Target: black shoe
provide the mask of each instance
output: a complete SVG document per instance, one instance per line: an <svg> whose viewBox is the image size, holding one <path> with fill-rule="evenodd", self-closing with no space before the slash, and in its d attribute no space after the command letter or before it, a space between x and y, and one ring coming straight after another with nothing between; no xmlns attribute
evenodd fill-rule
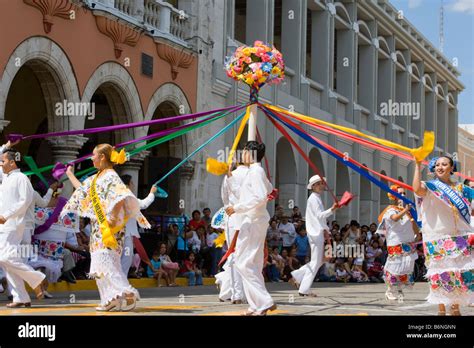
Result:
<svg viewBox="0 0 474 348"><path fill-rule="evenodd" d="M9 295L8 298L9 301L13 301L13 296L11 295Z"/></svg>

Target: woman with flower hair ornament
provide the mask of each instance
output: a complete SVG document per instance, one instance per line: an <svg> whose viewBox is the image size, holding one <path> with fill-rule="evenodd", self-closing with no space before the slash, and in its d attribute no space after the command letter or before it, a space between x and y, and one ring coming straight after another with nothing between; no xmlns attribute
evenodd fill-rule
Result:
<svg viewBox="0 0 474 348"><path fill-rule="evenodd" d="M403 301L403 287L411 288L414 283L413 273L415 262L418 257L415 242L421 240L421 236L418 226L410 213L411 205L403 206L403 200L398 200L392 193L386 193L392 203L380 213L379 220L380 224L377 233L385 235L387 243L388 257L384 267L384 279L387 286L387 290L385 296L387 300L396 300L397 298L393 292L396 288L398 291L398 297L399 301ZM405 195L405 189L397 185L393 185L389 188L403 196Z"/></svg>
<svg viewBox="0 0 474 348"><path fill-rule="evenodd" d="M451 176L457 169L453 159L447 156L441 156L430 161L428 170L435 175L435 180L421 181L421 169L420 162L416 161L413 184L418 212L422 222L423 246L425 257L425 263L428 270L426 276L430 285L430 292L427 298L427 302L439 305L438 315L446 315L446 304L450 307L451 315L461 315L459 305L467 305L474 302L474 261L472 253L472 237L473 229L470 223L470 213L468 200L474 196L474 190L462 184L457 184L451 180Z"/></svg>

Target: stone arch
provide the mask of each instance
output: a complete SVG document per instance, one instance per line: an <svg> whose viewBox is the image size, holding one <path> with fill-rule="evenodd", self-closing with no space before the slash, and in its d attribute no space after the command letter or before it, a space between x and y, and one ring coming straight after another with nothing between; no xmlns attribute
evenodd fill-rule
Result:
<svg viewBox="0 0 474 348"><path fill-rule="evenodd" d="M367 37L370 40L372 40L372 36L373 37L369 27L368 26L363 20L358 20L357 23L359 25L359 29L360 33Z"/></svg>
<svg viewBox="0 0 474 348"><path fill-rule="evenodd" d="M160 106L164 106L170 109L168 113L170 115L191 114L192 110L191 106L185 94L180 87L173 83L166 83L162 85L155 91L148 104L147 110L143 119L147 121L152 119L156 111ZM184 156L187 152L187 143L193 143L193 134L196 132L190 132L181 137L182 143L181 156ZM143 128L145 135L148 131L149 127L147 126ZM181 106L184 109L180 110Z"/></svg>
<svg viewBox="0 0 474 348"><path fill-rule="evenodd" d="M397 61L397 62L401 62L403 66L403 68L405 68L407 64L406 65L406 61L401 51L398 50L394 53L396 53Z"/></svg>
<svg viewBox="0 0 474 348"><path fill-rule="evenodd" d="M295 192L296 194L296 185L297 173L295 156L291 145L287 139L281 136L276 145L276 164L275 185L279 190L278 204L282 205L285 210L285 213L290 213L288 203L291 200L296 201Z"/></svg>
<svg viewBox="0 0 474 348"><path fill-rule="evenodd" d="M383 36L379 36L378 38L379 44L379 48L383 51L388 55L390 56L391 52L387 41L386 40Z"/></svg>
<svg viewBox="0 0 474 348"><path fill-rule="evenodd" d="M81 101L88 104L97 90L101 89L105 95L113 113L116 117L113 124L118 124L143 121L143 113L138 91L135 83L129 72L121 65L115 62L106 62L99 66L93 73L89 79L83 92ZM135 129L130 130L128 137L135 137L139 136L139 132L136 127ZM86 118L82 118L83 126Z"/></svg>
<svg viewBox="0 0 474 348"><path fill-rule="evenodd" d="M419 78L420 80L421 76L420 72L416 64L415 63L411 63L410 65L412 70L412 74L418 78Z"/></svg>
<svg viewBox="0 0 474 348"><path fill-rule="evenodd" d="M349 14L347 10L343 4L339 2L335 2L334 5L336 9L336 14L343 20L349 24L353 23L352 22L350 18Z"/></svg>
<svg viewBox="0 0 474 348"><path fill-rule="evenodd" d="M53 41L48 38L36 36L27 39L19 44L10 56L0 81L0 90L5 92L0 93L0 119L4 118L8 93L15 77L22 67L28 66L38 78L45 101L46 112L48 120L48 131L55 131L67 128L63 122L69 118L61 117L54 117L55 107L56 103L60 103L65 100L69 102L78 102L80 99L78 86L75 74L70 61L63 49ZM69 128L74 129L73 124L74 120L70 120Z"/></svg>

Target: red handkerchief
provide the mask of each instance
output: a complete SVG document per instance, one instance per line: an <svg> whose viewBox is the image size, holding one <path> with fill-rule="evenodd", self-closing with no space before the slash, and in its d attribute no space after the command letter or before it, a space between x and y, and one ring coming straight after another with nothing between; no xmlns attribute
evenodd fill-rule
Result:
<svg viewBox="0 0 474 348"><path fill-rule="evenodd" d="M273 189L273 191L268 195L268 199L269 201L272 200L276 199L278 196L278 189Z"/></svg>
<svg viewBox="0 0 474 348"><path fill-rule="evenodd" d="M339 201L339 203L338 201L339 206L344 206L349 204L349 203L355 196L351 193L347 191L345 191L343 195Z"/></svg>

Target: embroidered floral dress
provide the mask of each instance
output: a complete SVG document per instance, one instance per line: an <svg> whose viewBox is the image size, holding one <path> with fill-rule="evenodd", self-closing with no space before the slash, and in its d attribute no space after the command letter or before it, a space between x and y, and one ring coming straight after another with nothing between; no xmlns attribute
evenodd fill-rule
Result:
<svg viewBox="0 0 474 348"><path fill-rule="evenodd" d="M471 247L468 243L468 236L473 233L473 228L466 223L455 207L440 191L433 192L428 189L425 197L417 197L417 207L422 220L423 246L426 266L428 271L426 276L430 286L430 292L427 298L428 302L435 304L469 304L474 302L474 261ZM453 188L460 197L467 202L463 185L457 185Z"/></svg>
<svg viewBox="0 0 474 348"><path fill-rule="evenodd" d="M34 235L34 239L33 246L38 249L37 257L31 258L28 262L34 269L44 268L47 280L52 283L57 282L62 273L64 252L64 248L68 232L79 233L79 224L78 217L75 213L70 212L54 221L50 228L42 233ZM35 227L43 226L50 217L54 213L55 207L45 207L47 208L35 207Z"/></svg>
<svg viewBox="0 0 474 348"><path fill-rule="evenodd" d="M145 217L141 214L138 200L134 195L124 184L114 170L107 170L96 180L96 190L103 210L109 223L115 218L118 224L124 227L114 235L118 245L113 249L105 247L102 238L102 233L92 205L92 200L90 194L90 188L95 176L87 178L78 189L77 188L63 210L61 216L70 212L76 212L82 217L90 218L91 222L90 248L91 256L91 263L89 276L97 279L97 283L101 297L101 301L104 306L108 301L132 292L138 297L138 291L131 286L123 273L120 260L123 248L125 232L125 225L128 219L135 217L141 227L151 228ZM123 201L123 209L113 209Z"/></svg>
<svg viewBox="0 0 474 348"><path fill-rule="evenodd" d="M386 234L388 257L384 269L384 277L386 284L390 287L395 286L399 287L406 286L410 287L414 284L413 273L415 261L418 257L414 243L415 235L412 224L410 215L405 214L397 221L392 221L391 216L401 212L391 205L383 216L383 222Z"/></svg>

